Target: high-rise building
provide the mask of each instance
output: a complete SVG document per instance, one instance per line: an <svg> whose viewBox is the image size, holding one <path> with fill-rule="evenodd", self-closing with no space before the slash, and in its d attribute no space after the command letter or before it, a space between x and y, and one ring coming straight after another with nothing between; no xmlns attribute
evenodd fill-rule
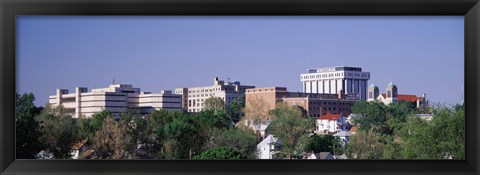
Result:
<svg viewBox="0 0 480 175"><path fill-rule="evenodd" d="M255 86L241 85L239 81L230 82L226 82L215 77L214 80L213 85L209 86L200 87L182 88L175 88L175 94L180 94L183 98L182 103L182 107L184 111L192 113L199 112L204 108L205 104L204 105L205 100L211 97L219 97L225 102L225 106L229 106L229 103L236 98L245 94L245 90L249 88L255 88Z"/></svg>
<svg viewBox="0 0 480 175"><path fill-rule="evenodd" d="M105 110L111 112L115 117L119 117L121 113L126 111L129 109L138 110L144 115L148 114L155 110L164 109L172 111L173 110L181 111L181 95L174 94L170 91L163 90L159 93L141 92L139 87L134 89L132 85L122 84L117 84L113 83L108 88L92 89L90 93L85 87L75 87L75 93L69 93L67 89L56 89L56 95L49 96L49 102L53 107L61 105L73 114L73 118L90 117L94 114Z"/></svg>
<svg viewBox="0 0 480 175"><path fill-rule="evenodd" d="M356 67L336 66L338 67L326 67L320 68L308 69L308 73L301 74L300 79L302 83L303 88L303 92L308 93L335 94L341 91L348 95L354 95L358 96L362 100L367 100L367 85L370 78L370 72L362 72L362 68Z"/></svg>

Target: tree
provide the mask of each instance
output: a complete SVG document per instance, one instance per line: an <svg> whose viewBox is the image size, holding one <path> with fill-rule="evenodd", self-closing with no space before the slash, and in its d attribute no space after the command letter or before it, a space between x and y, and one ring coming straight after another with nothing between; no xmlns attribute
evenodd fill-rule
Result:
<svg viewBox="0 0 480 175"><path fill-rule="evenodd" d="M353 123L359 126L359 130L362 130L368 132L371 130L376 133L387 133L391 132L386 124L387 118L386 106L382 103L374 101L374 102L359 101L354 104L352 108L352 113L359 115L353 119Z"/></svg>
<svg viewBox="0 0 480 175"><path fill-rule="evenodd" d="M194 157L193 159L247 159L248 156L233 148L227 147L217 147L213 148L201 153L201 154Z"/></svg>
<svg viewBox="0 0 480 175"><path fill-rule="evenodd" d="M261 98L249 98L247 102L244 109L245 119L241 122L243 123L244 121L247 126L254 125L270 120L269 107L267 103Z"/></svg>
<svg viewBox="0 0 480 175"><path fill-rule="evenodd" d="M95 152L97 156L101 159L125 159L130 158L131 154L130 150L131 146L131 137L128 133L128 127L126 122L122 121L115 121L114 116L108 116L104 121L101 130L97 131L93 140Z"/></svg>
<svg viewBox="0 0 480 175"><path fill-rule="evenodd" d="M245 107L245 95L241 95L243 96L240 96L231 101L228 107L228 112L231 119L236 123L240 120L243 115L243 110Z"/></svg>
<svg viewBox="0 0 480 175"><path fill-rule="evenodd" d="M254 159L256 156L255 152L256 152L257 139L255 134L250 131L245 131L238 128L232 128L226 129L221 129L215 128L212 135L211 140L210 148L226 146L227 147L233 148L246 155L251 159Z"/></svg>
<svg viewBox="0 0 480 175"><path fill-rule="evenodd" d="M42 110L34 105L35 98L32 93L26 93L21 95L17 93L16 96L16 106L15 110L16 118L16 159L31 159L35 158L35 155L41 151L43 147L42 143L39 139L42 134L40 128L39 123L35 120L35 116L37 116Z"/></svg>
<svg viewBox="0 0 480 175"><path fill-rule="evenodd" d="M276 117L272 121L272 122L269 126L270 133L278 137L282 146L279 151L281 155L282 154L291 159L296 155L301 154L297 151L300 138L306 135L308 130L312 130L314 126L314 120L310 117L302 116L302 112L300 110L297 106L288 106L283 104L279 104L276 109L271 111L271 115Z"/></svg>
<svg viewBox="0 0 480 175"><path fill-rule="evenodd" d="M217 111L221 111L225 110L225 103L223 99L219 97L211 97L207 99L206 99L204 103L205 105L204 109L209 110Z"/></svg>
<svg viewBox="0 0 480 175"><path fill-rule="evenodd" d="M380 137L375 132L371 131L367 132L367 131L358 130L356 134L351 136L347 145L346 154L349 159L380 159L382 156L383 151L384 147L384 144L380 142Z"/></svg>
<svg viewBox="0 0 480 175"><path fill-rule="evenodd" d="M54 107L47 105L40 115L37 116L36 119L39 123L42 133L43 133L40 137L41 142L45 144L46 152L51 153L55 158L60 159L67 159L71 157L71 147L75 142L79 138L75 129L74 128L73 120L71 116L69 111L62 106Z"/></svg>
<svg viewBox="0 0 480 175"><path fill-rule="evenodd" d="M464 159L464 112L463 108L450 107L441 107L435 111L435 115L431 121L426 120L415 117L410 118L402 129L397 133L396 133L402 142L402 158L409 159L444 159L450 157L454 159Z"/></svg>
<svg viewBox="0 0 480 175"><path fill-rule="evenodd" d="M339 145L339 141L334 136L330 135L320 135L313 134L315 135L310 136L304 150L306 152L316 152L314 153L323 152L329 152L333 153L333 146L335 145Z"/></svg>
<svg viewBox="0 0 480 175"><path fill-rule="evenodd" d="M94 114L89 118L79 118L76 125L79 131L79 135L82 139L87 138L88 138L92 139L95 135L95 133L101 129L103 125L105 118L113 116L114 115L110 112L105 110L102 111Z"/></svg>
<svg viewBox="0 0 480 175"><path fill-rule="evenodd" d="M164 128L165 138L166 141L170 141L168 146L175 148L173 149L163 149L166 151L175 151L173 152L166 152L166 154L170 155L170 158L177 159L189 159L191 151L198 153L201 149L206 139L200 134L201 130L201 126L195 116L186 115L175 119L171 123L167 123Z"/></svg>

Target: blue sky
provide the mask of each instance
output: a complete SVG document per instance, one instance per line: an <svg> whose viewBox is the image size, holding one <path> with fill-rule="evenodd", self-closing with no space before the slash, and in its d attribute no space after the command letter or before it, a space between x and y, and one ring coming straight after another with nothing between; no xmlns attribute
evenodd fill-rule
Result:
<svg viewBox="0 0 480 175"><path fill-rule="evenodd" d="M75 17L59 16L19 16L17 22L17 92L32 92L37 96L36 105L43 105L48 102L48 96L55 94L55 88L66 88L73 92L76 86L92 88L108 87L114 77L117 83L133 84L145 91L158 92L163 89L172 90L179 87L208 86L212 84L214 75L224 79L237 80L244 84L266 87L276 86L287 87L289 91L301 91L300 73L306 73L308 68L335 66L341 65L362 67L364 71L372 72L369 84L374 83L383 91L391 80L398 86L400 94L414 94L419 96L424 93L431 102L451 104L461 102L464 66L464 16L428 16L418 17L334 16L288 17L282 16L262 17L168 16L138 16L134 17L92 16Z"/></svg>

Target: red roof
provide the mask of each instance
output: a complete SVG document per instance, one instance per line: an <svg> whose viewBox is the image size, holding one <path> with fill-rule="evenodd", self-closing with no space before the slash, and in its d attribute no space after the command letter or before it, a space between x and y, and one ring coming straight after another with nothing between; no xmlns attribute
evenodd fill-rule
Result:
<svg viewBox="0 0 480 175"><path fill-rule="evenodd" d="M341 114L336 114L328 113L318 118L317 120L336 120L340 118L341 116Z"/></svg>
<svg viewBox="0 0 480 175"><path fill-rule="evenodd" d="M397 99L400 101L406 101L415 102L417 101L417 97L416 95L402 94L398 94ZM386 98L386 94L382 93L381 96L382 94L383 98ZM422 101L423 98L424 97L420 97Z"/></svg>
<svg viewBox="0 0 480 175"><path fill-rule="evenodd" d="M404 101L416 102L417 101L417 97L418 96L414 95L398 94L398 100L401 101L403 100Z"/></svg>

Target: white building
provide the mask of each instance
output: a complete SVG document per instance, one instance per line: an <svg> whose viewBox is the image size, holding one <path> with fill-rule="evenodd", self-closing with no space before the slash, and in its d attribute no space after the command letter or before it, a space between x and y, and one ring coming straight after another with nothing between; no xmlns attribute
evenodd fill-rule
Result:
<svg viewBox="0 0 480 175"><path fill-rule="evenodd" d="M340 91L342 91L346 94L352 94L358 96L362 100L367 100L367 85L370 78L370 72L362 72L362 68L354 67L336 66L338 67L329 67L309 69L307 73L301 74L300 79L303 85L303 91L307 93L317 93L336 94Z"/></svg>
<svg viewBox="0 0 480 175"><path fill-rule="evenodd" d="M268 135L267 137L260 142L257 146L257 153L258 159L273 159L273 156L276 152L280 146L280 144L277 137L276 137L272 135Z"/></svg>
<svg viewBox="0 0 480 175"><path fill-rule="evenodd" d="M323 134L340 132L341 131L347 131L349 127L349 123L347 121L346 117L342 114L336 114L328 113L316 119L316 133Z"/></svg>
<svg viewBox="0 0 480 175"><path fill-rule="evenodd" d="M89 93L86 87L76 87L74 93L69 93L67 89L56 89L56 95L49 96L49 103L53 106L63 105L68 110L72 113L74 118L85 117L90 117L94 114L105 110L111 112L116 117L117 117L128 109L140 110L141 114L147 114L155 110L163 109L170 110L181 110L181 95L172 94L172 91L161 91L160 93L140 92L140 88L133 88L132 85L122 84L112 84L107 88L92 89Z"/></svg>
<svg viewBox="0 0 480 175"><path fill-rule="evenodd" d="M226 106L228 106L230 102L240 96L245 94L245 90L249 88L255 88L255 86L241 85L239 81L231 82L227 82L217 79L219 78L215 76L214 81L212 86L199 87L185 88L175 88L175 94L179 94L183 96L182 107L186 112L199 112L203 109L205 100L211 97L218 97L224 100Z"/></svg>

